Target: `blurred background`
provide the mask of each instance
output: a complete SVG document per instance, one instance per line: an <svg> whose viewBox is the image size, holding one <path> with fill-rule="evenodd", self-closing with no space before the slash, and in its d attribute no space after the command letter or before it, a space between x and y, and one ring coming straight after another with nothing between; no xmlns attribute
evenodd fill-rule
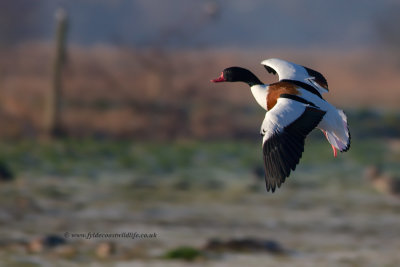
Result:
<svg viewBox="0 0 400 267"><path fill-rule="evenodd" d="M0 261L7 266L48 266L55 261L58 266L244 266L322 266L398 266L400 243L397 237L400 230L400 54L399 3L393 0L348 2L234 0L169 1L119 0L4 0L0 4ZM239 83L211 84L210 79L218 77L223 69L230 66L250 68L265 84L278 80L260 65L261 60L273 57L282 58L320 71L328 80L330 92L323 97L348 114L352 141L351 150L334 158L328 141L316 130L307 138L305 151L297 169L275 194L267 193L265 189L259 128L265 113L254 100L247 86ZM157 233L153 238L87 238L68 235L90 233Z"/></svg>

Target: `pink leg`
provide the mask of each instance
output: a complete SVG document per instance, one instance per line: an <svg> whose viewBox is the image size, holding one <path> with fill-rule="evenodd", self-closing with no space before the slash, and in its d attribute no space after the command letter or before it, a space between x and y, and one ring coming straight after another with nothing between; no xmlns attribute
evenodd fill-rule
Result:
<svg viewBox="0 0 400 267"><path fill-rule="evenodd" d="M331 144L333 151L335 159L337 156L337 149ZM329 143L329 141L326 131L322 130L325 136L328 141Z"/></svg>

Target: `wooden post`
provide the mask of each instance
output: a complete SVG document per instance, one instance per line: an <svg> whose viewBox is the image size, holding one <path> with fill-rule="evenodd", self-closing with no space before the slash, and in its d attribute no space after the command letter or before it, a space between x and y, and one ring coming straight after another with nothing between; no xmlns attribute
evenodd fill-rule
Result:
<svg viewBox="0 0 400 267"><path fill-rule="evenodd" d="M67 26L68 20L67 15L64 9L61 8L56 11L56 21L57 25L56 32L56 40L55 53L52 71L52 84L49 92L46 98L45 123L46 132L49 137L59 137L63 135L64 131L63 131L61 115L62 101L62 70L65 63L66 47L66 42Z"/></svg>

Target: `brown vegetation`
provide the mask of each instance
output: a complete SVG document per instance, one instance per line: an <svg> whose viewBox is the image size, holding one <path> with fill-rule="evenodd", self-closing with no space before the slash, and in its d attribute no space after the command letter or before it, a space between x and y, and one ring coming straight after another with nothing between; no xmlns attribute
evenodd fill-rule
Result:
<svg viewBox="0 0 400 267"><path fill-rule="evenodd" d="M263 117L263 112L253 100L249 90L243 84L229 84L217 85L209 83L210 79L219 73L223 68L234 65L238 65L251 69L265 82L274 82L277 78L265 72L259 63L263 58L280 57L291 60L321 71L328 80L330 91L326 96L329 100L342 107L374 107L397 108L400 98L400 79L395 63L381 55L359 52L285 51L265 51L241 52L237 50L167 51L98 46L96 47L69 47L67 65L63 77L63 112L62 117L67 134L74 137L97 136L131 138L147 138L168 139L182 137L209 138L256 136L259 125ZM12 48L3 48L0 52L1 59L0 68L0 135L8 137L23 136L37 136L43 129L45 93L50 90L52 53L51 45L30 43Z"/></svg>

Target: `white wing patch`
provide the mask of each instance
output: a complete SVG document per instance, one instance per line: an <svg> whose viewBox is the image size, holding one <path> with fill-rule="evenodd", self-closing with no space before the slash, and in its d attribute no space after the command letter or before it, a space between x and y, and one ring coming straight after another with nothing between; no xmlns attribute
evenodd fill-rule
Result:
<svg viewBox="0 0 400 267"><path fill-rule="evenodd" d="M325 112L313 106L299 102L293 99L280 97L277 103L266 115L261 128L261 132L264 136L262 145L265 171L265 178L267 191L274 190L281 185L290 174L291 170L295 170L297 164L298 164L304 150L304 142L306 137L319 123L325 114Z"/></svg>
<svg viewBox="0 0 400 267"><path fill-rule="evenodd" d="M291 123L301 116L304 111L306 106L302 103L290 99L284 98L278 98L276 105L268 112L266 114L263 122L261 128L261 133L264 135L263 142L275 133L282 131L283 128Z"/></svg>
<svg viewBox="0 0 400 267"><path fill-rule="evenodd" d="M287 79L292 80L305 81L306 78L310 78L310 77L304 67L294 63L279 59L275 58L271 58L273 59L268 59L261 62L262 65L268 66L274 69L277 73L279 77L279 80L282 80Z"/></svg>
<svg viewBox="0 0 400 267"><path fill-rule="evenodd" d="M317 89L321 94L328 92L327 83L326 88L322 86L317 82L322 80L326 83L326 79L320 73L313 70L297 64L280 59L272 58L262 61L261 64L273 69L278 75L280 80L293 80L303 82L307 84L311 85Z"/></svg>

